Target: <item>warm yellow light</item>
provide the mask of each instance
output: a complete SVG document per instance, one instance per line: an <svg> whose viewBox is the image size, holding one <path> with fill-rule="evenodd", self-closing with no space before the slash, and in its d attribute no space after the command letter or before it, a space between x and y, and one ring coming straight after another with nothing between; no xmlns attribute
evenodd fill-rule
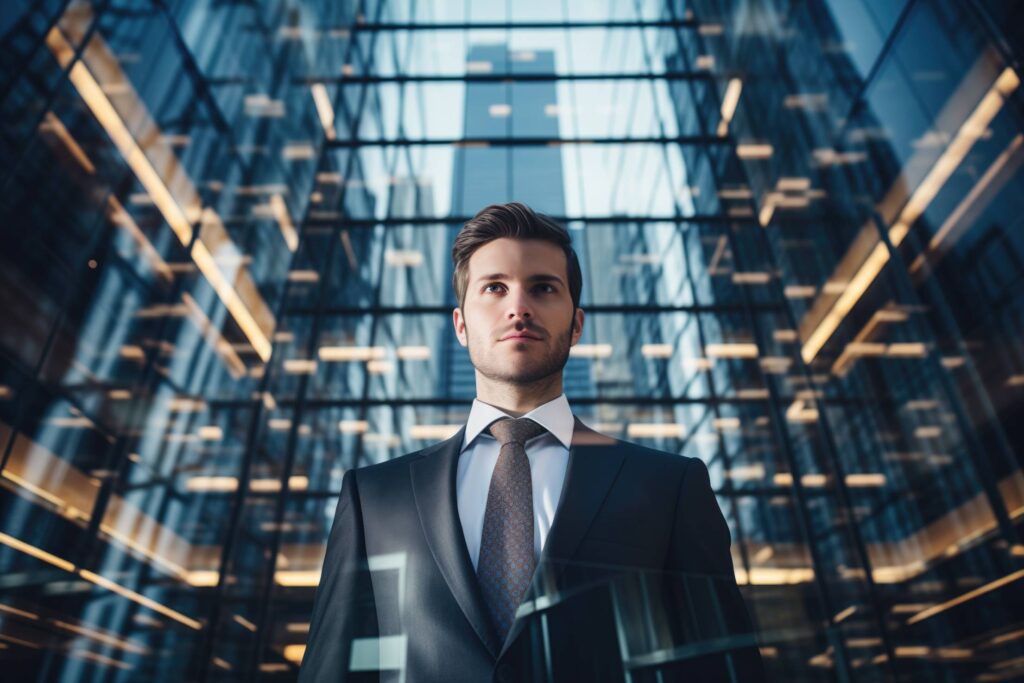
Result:
<svg viewBox="0 0 1024 683"><path fill-rule="evenodd" d="M321 574L321 570L283 570L275 572L275 580L279 585L289 587L309 587L314 588L318 586Z"/></svg>
<svg viewBox="0 0 1024 683"><path fill-rule="evenodd" d="M375 359L382 359L386 357L386 348L379 346L372 347L350 346L323 346L318 349L318 356L320 360L328 362L367 361Z"/></svg>
<svg viewBox="0 0 1024 683"><path fill-rule="evenodd" d="M739 417L723 417L721 418L714 418L712 421L713 428L719 431L735 430L740 428L741 422Z"/></svg>
<svg viewBox="0 0 1024 683"><path fill-rule="evenodd" d="M150 649L144 645L133 641L119 638L115 636L104 633L95 629L73 624L59 620L53 620L53 624L59 628L111 646L132 653L145 655L150 653Z"/></svg>
<svg viewBox="0 0 1024 683"><path fill-rule="evenodd" d="M367 372L371 374L386 374L392 372L394 369L394 362L383 360L369 360L366 365Z"/></svg>
<svg viewBox="0 0 1024 683"><path fill-rule="evenodd" d="M192 223L202 217L206 223L211 210L200 212L198 193L188 192L188 205L183 208L146 153L141 147L91 71L81 59L74 61L75 53L59 29L55 26L47 33L46 42L62 67L67 68L70 80L93 115L103 128L182 245L192 244ZM192 246L192 257L200 271L210 283L262 360L267 361L270 355L269 335L273 327L273 318L262 299L253 298L252 303L258 307L268 329L260 327L232 284L221 270L202 237ZM213 246L219 255L235 249L221 225L219 230L213 232ZM97 36L93 36L86 50L86 55L92 54L94 63L99 61L103 47ZM251 295L257 291L244 272L236 275L237 284ZM123 74L117 70L110 79L128 92L134 92ZM168 147L159 155L171 167L180 166ZM116 70L116 61L103 54L102 64ZM183 187L187 184L179 168L175 182ZM141 113L145 111L136 96Z"/></svg>
<svg viewBox="0 0 1024 683"><path fill-rule="evenodd" d="M9 547L29 555L35 558L68 572L72 572L76 569L73 564L44 550L28 544L18 539L1 532L0 533L0 542Z"/></svg>
<svg viewBox="0 0 1024 683"><path fill-rule="evenodd" d="M409 434L412 439L427 440L442 440L447 439L454 435L463 425L453 424L442 424L440 425L414 425L410 427Z"/></svg>
<svg viewBox="0 0 1024 683"><path fill-rule="evenodd" d="M339 423L339 430L343 433L365 433L368 431L369 425L368 421L364 420L341 420Z"/></svg>
<svg viewBox="0 0 1024 683"><path fill-rule="evenodd" d="M741 159L761 159L770 158L773 154L773 146L769 144L747 143L749 144L739 144L736 148L737 156Z"/></svg>
<svg viewBox="0 0 1024 683"><path fill-rule="evenodd" d="M250 631L255 633L257 629L256 625L252 622L244 617L238 614L233 614L233 620L244 628Z"/></svg>
<svg viewBox="0 0 1024 683"><path fill-rule="evenodd" d="M400 346L397 350L397 355L400 360L428 360L431 356L431 349L427 346Z"/></svg>
<svg viewBox="0 0 1024 683"><path fill-rule="evenodd" d="M296 664L300 664L304 655L306 645L300 644L294 644L290 645L285 645L283 652L283 656L288 660Z"/></svg>
<svg viewBox="0 0 1024 683"><path fill-rule="evenodd" d="M731 78L728 83L724 94L720 111L721 119L717 131L718 136L725 136L728 131L728 127L735 113L742 90L742 81L738 78Z"/></svg>
<svg viewBox="0 0 1024 683"><path fill-rule="evenodd" d="M311 94L313 98L316 110L327 140L334 140L336 136L335 129L335 115L331 101L325 85L321 83L316 83L311 86Z"/></svg>
<svg viewBox="0 0 1024 683"><path fill-rule="evenodd" d="M670 344L655 344L643 344L641 348L641 355L646 358L671 358L673 351L673 346Z"/></svg>
<svg viewBox="0 0 1024 683"><path fill-rule="evenodd" d="M1018 87L1019 80L1012 68L1006 68L986 93L975 109L961 126L956 135L904 205L897 219L889 230L889 238L894 248L900 245L914 222L920 217L987 128L1003 105L1005 97ZM889 252L885 244L879 241L829 311L807 338L801 351L804 362L811 363L842 321L863 295L889 260Z"/></svg>
<svg viewBox="0 0 1024 683"><path fill-rule="evenodd" d="M606 358L611 356L612 352L612 344L580 344L578 343L570 348L570 356L585 358Z"/></svg>
<svg viewBox="0 0 1024 683"><path fill-rule="evenodd" d="M710 358L756 358L759 352L756 344L752 343L713 343L706 346L705 351L705 355Z"/></svg>
<svg viewBox="0 0 1024 683"><path fill-rule="evenodd" d="M887 480L885 474L875 473L855 473L846 475L845 480L847 485L851 487L882 487L886 485Z"/></svg>
<svg viewBox="0 0 1024 683"><path fill-rule="evenodd" d="M1014 582L1024 577L1024 568L963 594L943 603L936 605L917 613L907 620L907 625L911 625L975 598Z"/></svg>
<svg viewBox="0 0 1024 683"><path fill-rule="evenodd" d="M671 423L630 423L627 428L627 435L631 438L681 438L685 436L686 432L685 426L681 424Z"/></svg>
<svg viewBox="0 0 1024 683"><path fill-rule="evenodd" d="M250 490L254 492L276 492L281 490L281 479L273 478L255 479L250 480ZM294 475L289 477L288 489L293 490L307 490L309 481L308 477L300 475Z"/></svg>
<svg viewBox="0 0 1024 683"><path fill-rule="evenodd" d="M232 492L238 489L238 481L236 477L226 476L195 476L188 479L186 483L186 490L193 492Z"/></svg>
<svg viewBox="0 0 1024 683"><path fill-rule="evenodd" d="M424 260L423 253L418 250L407 249L403 250L395 249L385 249L385 264L395 267L414 267L422 265Z"/></svg>
<svg viewBox="0 0 1024 683"><path fill-rule="evenodd" d="M759 464L753 464L749 465L744 465L734 466L730 469L725 471L725 476L734 481L754 481L764 479L765 473L764 465Z"/></svg>
<svg viewBox="0 0 1024 683"><path fill-rule="evenodd" d="M284 371L289 374L314 374L317 369L317 363L315 360L301 359L289 359L284 361L283 366Z"/></svg>
<svg viewBox="0 0 1024 683"><path fill-rule="evenodd" d="M289 250L294 253L298 247L298 234L293 224L285 202L283 198L280 194L275 193L270 198L270 206L272 214L277 222L285 242Z"/></svg>
<svg viewBox="0 0 1024 683"><path fill-rule="evenodd" d="M155 601L145 596L124 587L102 576L87 570L82 569L77 572L81 577L95 584L129 599L138 604L148 608L196 630L201 630L200 622Z"/></svg>
<svg viewBox="0 0 1024 683"><path fill-rule="evenodd" d="M52 112L47 112L39 126L39 131L51 134L59 141L90 176L95 173L95 167L84 151L63 124L61 120Z"/></svg>

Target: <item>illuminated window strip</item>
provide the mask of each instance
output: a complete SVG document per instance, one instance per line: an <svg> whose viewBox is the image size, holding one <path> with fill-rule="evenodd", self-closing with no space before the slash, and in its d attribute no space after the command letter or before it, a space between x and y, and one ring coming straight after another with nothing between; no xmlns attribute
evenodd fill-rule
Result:
<svg viewBox="0 0 1024 683"><path fill-rule="evenodd" d="M200 630L202 626L200 622L165 606L141 594L124 587L102 576L85 569L77 569L74 564L66 560L11 536L0 532L0 543L68 572L76 574L84 579L174 620L196 630Z"/></svg>
<svg viewBox="0 0 1024 683"><path fill-rule="evenodd" d="M906 625L912 625L958 605L1007 585L1024 577L1024 568L970 591L948 601L919 612L906 621Z"/></svg>
<svg viewBox="0 0 1024 683"><path fill-rule="evenodd" d="M1006 68L987 92L973 112L961 126L957 134L906 203L898 218L889 230L889 238L894 248L900 245L914 222L920 217L1001 109L1005 98L1018 87L1020 80L1011 68ZM889 253L885 244L879 241L848 284L829 312L808 337L800 351L804 361L811 363L848 313L860 299L889 260Z"/></svg>
<svg viewBox="0 0 1024 683"><path fill-rule="evenodd" d="M81 60L73 63L74 52L58 28L54 27L47 33L46 41L60 64L67 69L70 63L69 78L83 100L112 141L181 243L187 247L192 241L192 229L190 220L131 133L93 75ZM243 302L232 284L218 266L208 246L200 239L193 244L191 254L198 268L214 289L263 362L269 360L271 349L268 333L263 330ZM204 214L204 223L211 212L207 210ZM223 245L217 245L219 252Z"/></svg>

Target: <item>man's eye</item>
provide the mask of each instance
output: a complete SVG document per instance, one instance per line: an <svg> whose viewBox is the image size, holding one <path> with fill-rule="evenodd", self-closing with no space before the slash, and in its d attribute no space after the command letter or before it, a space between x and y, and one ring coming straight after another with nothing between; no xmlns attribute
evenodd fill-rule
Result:
<svg viewBox="0 0 1024 683"><path fill-rule="evenodd" d="M489 288L496 287L501 287L501 285L496 283L491 283L493 284L486 285L483 291L487 291L491 289Z"/></svg>
<svg viewBox="0 0 1024 683"><path fill-rule="evenodd" d="M554 288L552 285L548 284L541 284L543 285L538 285L538 287L546 288L550 291L554 292Z"/></svg>

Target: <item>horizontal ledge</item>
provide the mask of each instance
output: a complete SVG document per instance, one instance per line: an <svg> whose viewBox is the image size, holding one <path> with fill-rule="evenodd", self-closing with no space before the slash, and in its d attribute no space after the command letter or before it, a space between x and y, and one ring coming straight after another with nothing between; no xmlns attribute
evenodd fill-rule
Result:
<svg viewBox="0 0 1024 683"><path fill-rule="evenodd" d="M701 146L724 146L734 144L732 138L712 135L689 135L683 136L608 137L576 138L537 136L470 138L379 139L363 139L339 138L324 141L324 147L330 148L390 147L399 146L452 146L466 148L484 148L521 146L558 147L572 145L607 145L612 144L635 145L640 144L663 145L673 144Z"/></svg>
<svg viewBox="0 0 1024 683"><path fill-rule="evenodd" d="M353 24L327 28L324 32L350 31L355 32L418 31L487 30L514 30L607 29L634 28L638 29L657 28L697 28L701 26L700 22L692 19L669 19L667 20L621 20L563 21L559 22L545 21L528 21L514 22L500 21L472 22L434 22L428 23L406 22L357 22Z"/></svg>
<svg viewBox="0 0 1024 683"><path fill-rule="evenodd" d="M734 304L651 305L613 304L591 305L581 304L580 308L587 314L608 314L631 313L646 315L665 313L707 314L712 315L735 313L744 313L750 311L762 312L783 311L783 304L757 303L738 303ZM315 315L332 316L381 315L413 315L417 314L430 315L437 314L450 315L455 304L409 306L382 306L366 307L344 306L325 306L321 308L314 306L306 306L287 308L283 311L282 317Z"/></svg>
<svg viewBox="0 0 1024 683"><path fill-rule="evenodd" d="M571 74L533 73L481 73L447 74L395 75L388 76L368 75L309 77L294 80L296 84L314 85L319 83L326 84L367 84L435 82L512 82L516 81L531 82L580 81L666 80L678 81L695 80L713 80L717 77L708 71L690 71L684 72L649 73L642 72L632 73L593 73ZM718 75L724 80L727 76Z"/></svg>
<svg viewBox="0 0 1024 683"><path fill-rule="evenodd" d="M655 223L690 224L697 223L708 224L712 223L721 224L747 223L760 225L754 216L729 216L722 214L694 214L687 216L594 216L590 217L549 215L554 220L562 224L583 223L589 226L605 224L609 225L628 224L637 225ZM474 217L469 215L441 217L401 217L393 216L382 218L351 218L347 217L327 218L314 215L303 221L307 225L340 225L344 227L374 227L378 225L436 225L440 226L461 225Z"/></svg>
<svg viewBox="0 0 1024 683"><path fill-rule="evenodd" d="M589 406L612 405L622 406L725 405L755 405L771 403L771 397L687 397L630 395L617 397L572 397L569 402L574 406ZM315 398L305 397L301 399L302 409L396 407L464 407L468 411L474 397L370 398ZM868 405L885 409L894 407L894 402L883 399L856 397L837 397L822 400L826 406L861 406ZM222 409L253 409L263 405L261 397L240 399L205 399L209 410ZM278 410L297 407L300 400L296 398L275 397ZM794 394L779 395L778 405L785 406L796 400Z"/></svg>

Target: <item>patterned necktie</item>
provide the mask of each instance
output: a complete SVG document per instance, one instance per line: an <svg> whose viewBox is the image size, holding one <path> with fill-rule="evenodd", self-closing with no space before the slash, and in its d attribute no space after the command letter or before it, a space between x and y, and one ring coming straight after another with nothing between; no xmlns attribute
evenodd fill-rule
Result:
<svg viewBox="0 0 1024 683"><path fill-rule="evenodd" d="M501 443L499 455L490 483L485 512L477 571L478 579L498 637L503 642L513 622L520 602L532 578L536 563L534 552L534 521L531 471L525 448L526 441L545 432L542 426L528 418L502 418L491 424L488 431Z"/></svg>

